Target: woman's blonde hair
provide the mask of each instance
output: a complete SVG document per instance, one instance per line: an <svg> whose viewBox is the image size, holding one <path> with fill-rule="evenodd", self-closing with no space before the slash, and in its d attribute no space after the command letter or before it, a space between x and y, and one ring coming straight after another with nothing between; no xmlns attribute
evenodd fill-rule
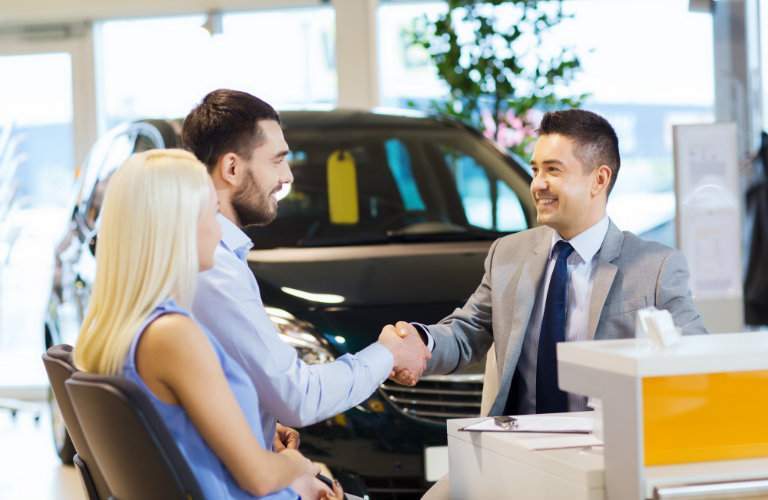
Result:
<svg viewBox="0 0 768 500"><path fill-rule="evenodd" d="M131 343L142 323L159 303L170 297L186 308L191 304L198 270L197 227L201 211L210 198L210 182L205 166L190 153L182 150L149 150L132 155L113 175L108 184L102 209L96 254L96 275L88 308L74 352L75 364L82 370L103 374L119 374L122 370Z"/></svg>

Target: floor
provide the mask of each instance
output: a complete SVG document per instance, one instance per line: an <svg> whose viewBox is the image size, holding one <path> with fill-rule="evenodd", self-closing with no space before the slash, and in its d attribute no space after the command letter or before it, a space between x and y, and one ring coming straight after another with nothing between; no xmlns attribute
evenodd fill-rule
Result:
<svg viewBox="0 0 768 500"><path fill-rule="evenodd" d="M86 496L83 491L78 474L74 467L62 465L54 451L51 435L50 422L46 407L40 403L28 405L12 419L10 411L0 409L0 496L0 500L85 500ZM40 415L40 420L36 423L34 417L36 413Z"/></svg>
<svg viewBox="0 0 768 500"><path fill-rule="evenodd" d="M4 222L4 229L9 225L20 228L9 253L0 252L0 500L85 500L78 474L72 466L61 466L53 448L48 410L44 402L47 392L47 380L40 357L44 349L42 337L42 320L50 286L53 251L53 244L63 226L58 219L61 215L46 209L38 209L10 214L16 219ZM23 407L14 417L4 407L9 404Z"/></svg>

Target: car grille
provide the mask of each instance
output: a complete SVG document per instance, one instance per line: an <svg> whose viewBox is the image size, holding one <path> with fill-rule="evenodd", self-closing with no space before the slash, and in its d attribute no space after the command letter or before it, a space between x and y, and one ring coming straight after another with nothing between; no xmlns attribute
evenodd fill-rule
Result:
<svg viewBox="0 0 768 500"><path fill-rule="evenodd" d="M483 378L483 374L459 374L453 375L424 376L416 386L410 387L402 386L390 381L381 384L380 389L381 394L400 412L411 417L437 423L445 423L445 419L472 417L480 416Z"/></svg>
<svg viewBox="0 0 768 500"><path fill-rule="evenodd" d="M372 500L420 500L432 483L425 482L423 478L411 477L381 478L364 477L363 479L369 496Z"/></svg>

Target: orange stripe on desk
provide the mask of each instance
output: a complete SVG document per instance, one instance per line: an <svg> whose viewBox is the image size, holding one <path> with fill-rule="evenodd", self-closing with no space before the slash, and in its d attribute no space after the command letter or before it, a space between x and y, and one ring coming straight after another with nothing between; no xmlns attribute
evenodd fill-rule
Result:
<svg viewBox="0 0 768 500"><path fill-rule="evenodd" d="M644 463L648 466L694 462L768 457L768 370L758 371L651 377L642 380L644 429Z"/></svg>

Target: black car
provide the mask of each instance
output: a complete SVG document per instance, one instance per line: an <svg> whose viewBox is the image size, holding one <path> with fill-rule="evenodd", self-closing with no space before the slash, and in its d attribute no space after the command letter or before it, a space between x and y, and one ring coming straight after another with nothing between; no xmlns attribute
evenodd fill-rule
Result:
<svg viewBox="0 0 768 500"><path fill-rule="evenodd" d="M476 131L449 119L347 111L318 112L282 112L295 181L280 203L278 217L271 225L247 230L255 245L247 260L261 287L264 304L284 340L296 348L306 363L326 363L347 352L355 352L375 341L383 325L400 320L435 322L463 303L479 283L491 241L507 233L528 229L536 218L528 188L531 178L521 163L503 154ZM435 480L446 452L445 419L479 415L482 386L481 364L458 374L425 377L413 388L386 382L366 401L348 411L302 430L302 449L310 458L327 464L349 492L377 498L416 498ZM74 343L87 303L95 267L93 249L104 190L112 173L131 153L154 148L179 147L180 120L143 120L115 128L94 145L80 178L81 184L66 234L57 248L54 284L44 330L46 347L58 343ZM63 461L71 460L72 448L61 424L55 432L58 450Z"/></svg>

